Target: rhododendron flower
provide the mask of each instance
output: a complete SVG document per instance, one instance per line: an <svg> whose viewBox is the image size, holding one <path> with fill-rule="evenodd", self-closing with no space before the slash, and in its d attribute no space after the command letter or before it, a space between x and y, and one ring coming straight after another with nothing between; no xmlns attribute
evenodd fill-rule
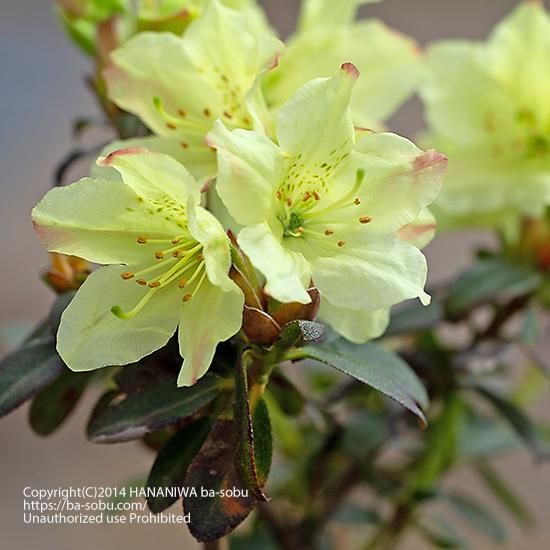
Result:
<svg viewBox="0 0 550 550"><path fill-rule="evenodd" d="M352 102L353 121L357 126L377 128L408 98L420 82L421 62L418 48L414 41L396 32L377 20L354 21L359 5L368 3L364 0L304 0L298 31L288 41L287 48L277 68L267 74L264 89L268 104L273 108L281 106L300 87L313 78L333 76L334 68L346 61L352 61L364 75L358 83Z"/></svg>
<svg viewBox="0 0 550 550"><path fill-rule="evenodd" d="M232 216L243 227L238 236L238 243L266 279L266 292L279 301L309 303L308 291L311 279L322 295L321 316L348 339L359 342L381 333L387 323L389 307L406 299L418 297L426 304L430 298L424 291L427 268L423 254L398 234L436 198L446 167L446 158L434 151L423 152L409 141L393 134L362 132L358 138L352 123L350 105L352 89L358 77L357 68L347 63L333 78L315 80L302 87L279 112L276 130L278 145L258 132L237 129L232 131L219 120L208 137L208 142L218 150L219 169L217 191Z"/></svg>
<svg viewBox="0 0 550 550"><path fill-rule="evenodd" d="M436 203L438 219L445 223L455 224L468 223L507 225L510 220L517 227L518 214L541 217L550 200L550 19L541 2L524 2L499 25L486 43L459 40L443 42L432 47L429 53L429 77L422 90L430 129L429 141L450 156L450 169L444 190Z"/></svg>
<svg viewBox="0 0 550 550"><path fill-rule="evenodd" d="M194 175L200 178L216 174L215 155L203 141L217 118L223 119L230 127L261 128L267 117L260 88L259 77L264 69L271 64L282 47L281 43L257 23L257 18L224 6L217 0L211 0L206 6L204 14L190 26L183 37L168 33L141 32L112 54L112 65L105 72L109 96L120 107L139 116L154 133L176 142L181 149L184 162Z"/></svg>
<svg viewBox="0 0 550 550"><path fill-rule="evenodd" d="M209 367L218 343L231 337L240 329L244 299L240 290L228 276L230 265L230 242L219 222L200 205L200 186L180 164L169 156L137 149L117 151L97 162L117 169L123 179L110 181L86 178L69 186L51 190L32 212L38 234L49 250L77 256L104 265L89 276L63 314L58 334L57 350L67 365L75 371L87 371L106 366L132 363L164 346L179 326L180 351L185 359L178 380L178 385L190 385L203 375Z"/></svg>

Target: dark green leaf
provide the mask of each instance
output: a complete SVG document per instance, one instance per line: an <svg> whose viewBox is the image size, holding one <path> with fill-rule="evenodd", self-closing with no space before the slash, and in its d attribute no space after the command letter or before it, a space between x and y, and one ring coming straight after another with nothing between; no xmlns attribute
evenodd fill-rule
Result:
<svg viewBox="0 0 550 550"><path fill-rule="evenodd" d="M458 550L466 550L470 547L466 540L459 535L447 522L438 518L436 522L432 521L428 524L424 523L418 525L420 533L436 548Z"/></svg>
<svg viewBox="0 0 550 550"><path fill-rule="evenodd" d="M56 350L53 336L44 336L30 341L21 348L5 358L0 364L0 416L5 415L35 395L62 373L65 367Z"/></svg>
<svg viewBox="0 0 550 550"><path fill-rule="evenodd" d="M410 367L397 355L375 344L355 345L342 339L332 343L306 346L301 350L307 358L316 360L332 367L380 391L405 407L415 414L425 423L425 417L420 407L426 408L429 402L426 390Z"/></svg>
<svg viewBox="0 0 550 550"><path fill-rule="evenodd" d="M524 412L512 402L497 394L489 388L478 384L475 388L482 396L486 398L500 415L507 421L524 443L535 455L539 459L548 459L550 451L544 440L543 436L538 429Z"/></svg>
<svg viewBox="0 0 550 550"><path fill-rule="evenodd" d="M279 371L275 371L272 375L269 382L269 390L270 392L276 400L281 410L287 415L296 416L302 413L305 405L305 401L304 397L296 387Z"/></svg>
<svg viewBox="0 0 550 550"><path fill-rule="evenodd" d="M452 505L453 509L465 519L472 527L490 538L497 543L505 543L507 536L506 531L500 522L484 507L471 498L461 494L455 493L444 493L442 496Z"/></svg>
<svg viewBox="0 0 550 550"><path fill-rule="evenodd" d="M263 491L267 475L261 480L256 464L255 439L255 432L252 417L251 406L249 399L247 377L247 367L248 363L246 353L241 363L236 370L236 384L234 408L235 442L235 464L237 472L243 484L257 500L268 501ZM267 421L269 432L269 442L271 439L270 435L269 415ZM266 428L266 426L260 426L260 431ZM261 432L259 436L264 437Z"/></svg>
<svg viewBox="0 0 550 550"><path fill-rule="evenodd" d="M276 343L276 345L279 349L286 350L295 347L299 347L306 344L316 342L322 339L326 328L322 324L312 321L298 320L287 324L281 330L279 339Z"/></svg>
<svg viewBox="0 0 550 550"><path fill-rule="evenodd" d="M450 393L446 396L441 413L432 421L425 438L425 446L419 462L416 467L415 480L416 491L422 496L428 492L432 491L442 473L454 463L458 448L458 439L464 419L464 404L457 393Z"/></svg>
<svg viewBox="0 0 550 550"><path fill-rule="evenodd" d="M254 453L256 469L259 482L262 487L266 484L271 466L273 450L272 430L268 408L265 401L262 398L257 404L254 411L253 416L254 444Z"/></svg>
<svg viewBox="0 0 550 550"><path fill-rule="evenodd" d="M483 462L476 465L476 471L492 493L499 501L516 519L522 526L526 527L533 526L534 519L527 507L523 504L518 496L514 492L505 479L504 479L487 463Z"/></svg>
<svg viewBox="0 0 550 550"><path fill-rule="evenodd" d="M391 336L406 333L427 330L433 328L443 319L444 313L442 306L438 301L434 300L427 306L423 306L418 300L414 300L392 313L390 324L384 335Z"/></svg>
<svg viewBox="0 0 550 550"><path fill-rule="evenodd" d="M500 258L482 259L468 271L461 276L451 289L447 304L449 312L455 315L459 315L467 311L472 307L502 297L512 298L527 294L535 290L541 284L542 276L534 269L528 266L515 264Z"/></svg>
<svg viewBox="0 0 550 550"><path fill-rule="evenodd" d="M370 411L362 411L349 419L345 426L344 431L340 445L345 454L359 460L364 460L366 456L374 451L382 445L390 436L388 428L386 415L382 413L377 413Z"/></svg>
<svg viewBox="0 0 550 550"><path fill-rule="evenodd" d="M93 374L88 372L78 373L65 369L62 373L56 380L39 392L33 401L29 413L29 418L30 424L35 433L45 436L50 434L60 427L76 406Z"/></svg>
<svg viewBox="0 0 550 550"><path fill-rule="evenodd" d="M204 443L212 426L210 418L201 418L191 423L175 434L162 448L156 458L149 475L147 482L147 488L155 489L159 488L168 489L182 487L188 467ZM147 496L147 502L150 509L153 513L160 513L179 499L177 495L168 495Z"/></svg>
<svg viewBox="0 0 550 550"><path fill-rule="evenodd" d="M216 540L223 537L237 527L251 512L256 502L255 498L242 482L235 466L235 423L228 419L219 419L215 424L208 438L188 469L183 485L189 490L183 501L185 514L190 514L191 520L189 526L191 534L199 541L203 542ZM196 496L190 491L194 488L198 492Z"/></svg>
<svg viewBox="0 0 550 550"><path fill-rule="evenodd" d="M211 402L223 389L222 379L208 374L192 387L177 388L175 379L169 378L163 378L139 389L133 393L127 394L115 391L104 397L101 407L96 407L88 424L87 433L90 440L97 443L110 443L121 442L140 438L150 431L157 430L176 423L196 412Z"/></svg>
<svg viewBox="0 0 550 550"><path fill-rule="evenodd" d="M468 460L474 460L482 458L488 458L517 448L522 442L508 423L504 423L499 419L490 418L477 415L468 415L462 427L459 446L462 457Z"/></svg>

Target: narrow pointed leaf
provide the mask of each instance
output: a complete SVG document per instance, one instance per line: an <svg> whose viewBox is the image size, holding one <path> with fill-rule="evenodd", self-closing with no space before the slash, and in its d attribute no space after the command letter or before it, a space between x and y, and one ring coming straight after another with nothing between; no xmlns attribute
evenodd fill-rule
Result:
<svg viewBox="0 0 550 550"><path fill-rule="evenodd" d="M507 481L498 474L495 469L485 462L476 465L476 471L492 493L498 500L515 518L522 526L529 527L534 525L534 519L531 513L509 485Z"/></svg>
<svg viewBox="0 0 550 550"><path fill-rule="evenodd" d="M191 415L207 405L220 394L223 385L220 378L207 375L195 385L187 388L177 388L175 379L167 378L155 381L133 393L127 394L116 392L110 392L110 396L104 400L101 407L96 409L92 415L87 430L88 438L92 441L98 443L112 443L126 441L143 437L146 433L174 424Z"/></svg>
<svg viewBox="0 0 550 550"><path fill-rule="evenodd" d="M527 294L535 290L542 282L542 275L528 266L518 265L499 258L482 259L468 271L461 276L451 289L447 305L449 311L456 316L467 311L472 307L488 301L492 301L501 296L511 298Z"/></svg>
<svg viewBox="0 0 550 550"><path fill-rule="evenodd" d="M0 416L5 415L35 395L62 373L65 367L56 350L53 336L44 336L30 341L22 348L7 356L0 364Z"/></svg>
<svg viewBox="0 0 550 550"><path fill-rule="evenodd" d="M429 402L426 390L413 371L399 356L375 344L355 345L341 339L334 342L307 346L302 349L303 357L316 360L332 367L378 390L399 403L418 416L422 422L426 422L422 409L427 407Z"/></svg>
<svg viewBox="0 0 550 550"><path fill-rule="evenodd" d="M471 498L461 494L455 493L447 493L443 495L451 505L455 511L475 529L490 538L495 542L501 544L505 542L507 538L506 531L500 522L483 506Z"/></svg>
<svg viewBox="0 0 550 550"><path fill-rule="evenodd" d="M188 467L204 443L212 426L210 418L201 418L191 423L178 432L162 447L157 456L148 477L147 488L163 488L168 489L182 487ZM178 496L147 496L147 502L150 509L153 513L160 513L178 500Z"/></svg>
<svg viewBox="0 0 550 550"><path fill-rule="evenodd" d="M524 443L534 454L540 460L550 458L550 451L542 435L538 429L530 419L518 406L486 387L478 384L475 388L484 398L488 400L497 412L507 421Z"/></svg>
<svg viewBox="0 0 550 550"><path fill-rule="evenodd" d="M94 373L76 373L69 370L65 369L57 379L38 393L38 395L34 398L30 409L29 416L30 425L35 433L45 436L52 433L63 424L77 405Z"/></svg>

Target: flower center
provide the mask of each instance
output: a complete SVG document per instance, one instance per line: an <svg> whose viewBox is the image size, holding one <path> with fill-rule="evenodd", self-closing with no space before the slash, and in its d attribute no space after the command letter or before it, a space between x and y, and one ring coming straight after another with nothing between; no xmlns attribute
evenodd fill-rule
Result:
<svg viewBox="0 0 550 550"><path fill-rule="evenodd" d="M220 104L212 106L206 105L200 110L195 109L191 111L184 108L175 109L174 112L168 112L161 98L154 97L153 102L156 109L164 121L167 128L175 131L179 129L189 135L200 138L201 143L217 118L223 119L225 125L232 129L237 128L252 129L252 119L245 106L243 90L238 84L233 84L227 76L218 68L214 67L207 79L220 95ZM181 142L182 148L187 149L193 146L186 142Z"/></svg>
<svg viewBox="0 0 550 550"><path fill-rule="evenodd" d="M203 246L188 234L176 236L171 239L152 239L145 236L138 237L136 245L150 247L152 260L151 265L137 272L128 271L121 274L121 278L125 281L132 281L148 290L134 308L125 313L119 306L113 306L111 312L121 319L130 319L136 316L158 291L170 285L176 285L182 292L182 301L186 302L192 299L203 283L206 277L205 261L202 252Z"/></svg>
<svg viewBox="0 0 550 550"><path fill-rule="evenodd" d="M357 170L355 183L349 191L340 197L329 201L326 197L327 187L325 181L317 187L309 180L307 185L301 186L293 184L289 186L285 180L276 193L278 217L283 227L283 238L307 238L315 240L321 240L324 246L341 247L346 244L339 228L343 224L348 224L351 218L356 216L360 224L369 224L373 220L368 216L357 216L356 212L350 213L349 209L360 207L361 201L357 196L365 175L363 170Z"/></svg>
<svg viewBox="0 0 550 550"><path fill-rule="evenodd" d="M533 158L544 156L550 153L550 125L546 125L538 118L533 110L527 108L516 111L515 120L521 136L512 143L512 150L520 153L526 157ZM485 130L490 134L500 135L499 129L493 113L489 112L485 118ZM500 156L503 152L501 147L495 147L495 153Z"/></svg>

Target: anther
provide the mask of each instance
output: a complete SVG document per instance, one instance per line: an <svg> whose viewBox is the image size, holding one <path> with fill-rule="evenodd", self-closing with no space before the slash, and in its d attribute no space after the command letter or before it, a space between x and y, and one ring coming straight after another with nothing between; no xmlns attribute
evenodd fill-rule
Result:
<svg viewBox="0 0 550 550"><path fill-rule="evenodd" d="M139 236L137 239L137 243L140 244L147 244L147 238L143 236Z"/></svg>
<svg viewBox="0 0 550 550"><path fill-rule="evenodd" d="M203 111L203 113L206 117L210 117L211 115L211 111L207 108L206 107Z"/></svg>
<svg viewBox="0 0 550 550"><path fill-rule="evenodd" d="M355 205L359 205L361 204L361 200L359 198L355 198L354 203Z"/></svg>
<svg viewBox="0 0 550 550"><path fill-rule="evenodd" d="M187 294L183 296L182 299L183 302L187 302L191 300L192 298L192 294Z"/></svg>
<svg viewBox="0 0 550 550"><path fill-rule="evenodd" d="M185 251L184 249L180 249L173 252L172 255L175 258L181 258L185 255Z"/></svg>
<svg viewBox="0 0 550 550"><path fill-rule="evenodd" d="M292 206L292 202L291 198L288 198L287 197L286 202L289 207Z"/></svg>
<svg viewBox="0 0 550 550"><path fill-rule="evenodd" d="M137 279L136 282L138 284L141 286L147 286L147 281L146 281L143 279Z"/></svg>
<svg viewBox="0 0 550 550"><path fill-rule="evenodd" d="M359 218L359 222L362 224L367 224L371 222L372 220L373 219L369 216L364 216Z"/></svg>
<svg viewBox="0 0 550 550"><path fill-rule="evenodd" d="M188 149L189 145L185 142L181 142L181 144L180 144L183 149Z"/></svg>
<svg viewBox="0 0 550 550"><path fill-rule="evenodd" d="M158 259L159 260L164 258L164 252L160 251L156 251L154 255L156 259Z"/></svg>
<svg viewBox="0 0 550 550"><path fill-rule="evenodd" d="M179 109L178 112L179 115L183 118L184 118L188 115L187 114L183 109Z"/></svg>
<svg viewBox="0 0 550 550"><path fill-rule="evenodd" d="M280 200L282 199L282 195L281 191L278 190L276 193L276 197L279 201Z"/></svg>
<svg viewBox="0 0 550 550"><path fill-rule="evenodd" d="M318 192L316 190L313 194L315 200L318 201L320 200L320 196Z"/></svg>
<svg viewBox="0 0 550 550"><path fill-rule="evenodd" d="M308 190L304 195L302 200L305 202L306 202L311 198L311 194Z"/></svg>
<svg viewBox="0 0 550 550"><path fill-rule="evenodd" d="M155 281L148 283L148 285L151 288L157 288L161 286L161 283L159 281Z"/></svg>
<svg viewBox="0 0 550 550"><path fill-rule="evenodd" d="M196 259L200 262L204 260L204 256L202 254L198 254L196 257Z"/></svg>
<svg viewBox="0 0 550 550"><path fill-rule="evenodd" d="M177 238L171 240L171 243L175 245L179 244L181 241L181 239Z"/></svg>
<svg viewBox="0 0 550 550"><path fill-rule="evenodd" d="M338 241L337 245L339 246L337 247L342 247L347 243L343 240L339 240L341 241Z"/></svg>
<svg viewBox="0 0 550 550"><path fill-rule="evenodd" d="M122 279L127 280L128 280L134 277L134 273L130 272L123 272L121 275Z"/></svg>
<svg viewBox="0 0 550 550"><path fill-rule="evenodd" d="M224 113L223 113L226 118L231 119L233 118L232 112L231 114L229 111L224 111Z"/></svg>
<svg viewBox="0 0 550 550"><path fill-rule="evenodd" d="M326 229L324 232L325 235L328 236L333 235L334 233L334 231L330 229Z"/></svg>
<svg viewBox="0 0 550 550"><path fill-rule="evenodd" d="M187 280L185 279L183 279L179 281L178 285L180 289L182 289L186 286L187 282Z"/></svg>
<svg viewBox="0 0 550 550"><path fill-rule="evenodd" d="M176 125L172 123L168 122L167 121L166 126L167 128L173 130L177 129L176 128Z"/></svg>

